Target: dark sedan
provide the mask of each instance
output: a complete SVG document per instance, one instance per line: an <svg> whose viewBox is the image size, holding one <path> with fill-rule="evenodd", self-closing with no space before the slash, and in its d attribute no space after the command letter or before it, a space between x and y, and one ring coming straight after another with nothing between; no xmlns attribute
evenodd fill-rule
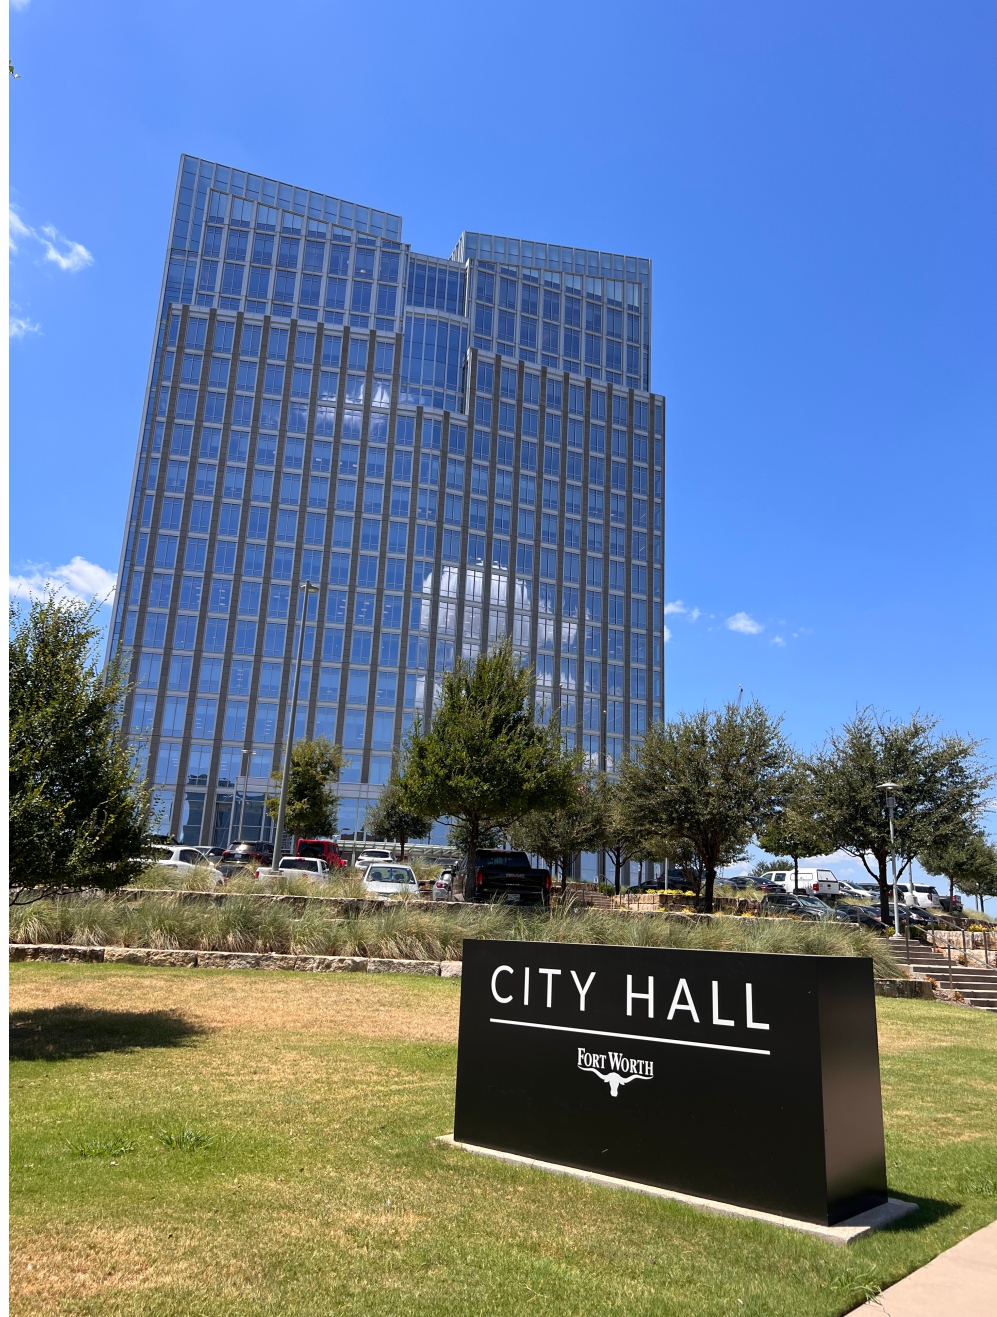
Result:
<svg viewBox="0 0 997 1317"><path fill-rule="evenodd" d="M875 912L874 907L838 902L834 908L834 915L835 919L845 922L855 923L878 932L885 931L887 927L882 920Z"/></svg>
<svg viewBox="0 0 997 1317"><path fill-rule="evenodd" d="M759 907L759 915L771 917L789 917L809 921L813 921L833 917L830 907L818 898L802 894L775 893L764 896Z"/></svg>

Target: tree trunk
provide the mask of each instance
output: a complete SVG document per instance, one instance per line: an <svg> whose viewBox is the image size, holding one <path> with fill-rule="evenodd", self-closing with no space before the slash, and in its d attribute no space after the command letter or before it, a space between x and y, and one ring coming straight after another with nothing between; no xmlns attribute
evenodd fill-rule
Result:
<svg viewBox="0 0 997 1317"><path fill-rule="evenodd" d="M622 858L617 851L611 852L614 865L614 879L615 893L618 897L621 893L621 880Z"/></svg>
<svg viewBox="0 0 997 1317"><path fill-rule="evenodd" d="M476 855L478 847L479 827L478 822L469 822L468 829L468 843L465 862L464 900L474 899L476 888Z"/></svg>
<svg viewBox="0 0 997 1317"><path fill-rule="evenodd" d="M950 904L948 913L951 918L954 914L954 885L955 887L954 877L950 876ZM911 884L912 888L913 891L913 884Z"/></svg>
<svg viewBox="0 0 997 1317"><path fill-rule="evenodd" d="M794 855L793 857L794 863L794 892L799 891L799 871L798 856Z"/></svg>
<svg viewBox="0 0 997 1317"><path fill-rule="evenodd" d="M404 863L405 855L405 846L407 838L404 835L398 838L400 846L400 861Z"/></svg>
<svg viewBox="0 0 997 1317"><path fill-rule="evenodd" d="M705 885L702 896L702 909L704 913L713 914L713 904L714 886L716 871L714 866L707 865L705 875Z"/></svg>

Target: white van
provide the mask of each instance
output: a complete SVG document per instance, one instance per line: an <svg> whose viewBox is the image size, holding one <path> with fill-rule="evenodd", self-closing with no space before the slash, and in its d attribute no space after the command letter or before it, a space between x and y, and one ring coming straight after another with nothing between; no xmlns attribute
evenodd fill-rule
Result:
<svg viewBox="0 0 997 1317"><path fill-rule="evenodd" d="M783 887L785 891L791 894L796 890L820 897L829 896L836 896L840 894L840 885L832 871L825 869L811 869L800 867L798 871L798 888L796 884L796 875L793 870L785 871L774 871L765 874L759 881L773 883Z"/></svg>

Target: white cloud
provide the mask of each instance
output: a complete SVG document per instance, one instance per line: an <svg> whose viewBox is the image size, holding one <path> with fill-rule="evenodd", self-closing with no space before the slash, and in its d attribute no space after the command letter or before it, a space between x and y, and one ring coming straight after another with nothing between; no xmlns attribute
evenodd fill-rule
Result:
<svg viewBox="0 0 997 1317"><path fill-rule="evenodd" d="M780 647L784 647L786 642L781 636L777 635L772 638L769 644L775 645Z"/></svg>
<svg viewBox="0 0 997 1317"><path fill-rule="evenodd" d="M690 611L689 616L690 621L695 622L704 614L702 612L697 606Z"/></svg>
<svg viewBox="0 0 997 1317"><path fill-rule="evenodd" d="M666 625L663 628L664 636L664 640L666 644L672 637L672 634L670 630Z"/></svg>
<svg viewBox="0 0 997 1317"><path fill-rule="evenodd" d="M95 597L108 604L113 602L116 575L78 555L72 558L69 563L53 568L43 564L29 564L23 573L9 576L9 595L15 598L31 598L40 596L51 590L81 599L89 600Z"/></svg>
<svg viewBox="0 0 997 1317"><path fill-rule="evenodd" d="M27 317L10 314L9 319L9 337L13 339L24 337L28 335L41 332L40 324L32 321Z"/></svg>
<svg viewBox="0 0 997 1317"><path fill-rule="evenodd" d="M727 619L726 625L729 630L746 635L753 635L758 634L764 629L763 625L757 622L747 612L739 611Z"/></svg>
<svg viewBox="0 0 997 1317"><path fill-rule="evenodd" d="M665 615L676 614L685 614L688 610L681 600L670 602L666 602L664 609Z"/></svg>
<svg viewBox="0 0 997 1317"><path fill-rule="evenodd" d="M17 242L21 240L37 242L43 249L43 260L52 263L65 272L75 273L93 264L94 258L91 252L82 244L66 238L53 226L47 225L37 230L26 224L12 208L9 213L9 229L11 250L18 251Z"/></svg>
<svg viewBox="0 0 997 1317"><path fill-rule="evenodd" d="M30 2L30 0L9 0L10 8L14 10L22 10L26 8Z"/></svg>

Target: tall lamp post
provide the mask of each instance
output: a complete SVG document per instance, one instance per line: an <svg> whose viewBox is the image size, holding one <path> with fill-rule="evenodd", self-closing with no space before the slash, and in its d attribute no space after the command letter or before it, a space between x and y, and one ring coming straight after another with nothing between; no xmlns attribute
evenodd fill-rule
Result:
<svg viewBox="0 0 997 1317"><path fill-rule="evenodd" d="M885 804L888 814L891 850L891 859L894 913L895 936L899 938L900 932L899 898L897 878L894 824L894 814L896 806L896 798L895 793L898 789L897 784L890 782L886 782L878 785L878 789L886 791Z"/></svg>
<svg viewBox="0 0 997 1317"><path fill-rule="evenodd" d="M291 763L301 671L304 635L307 618L307 602L310 591L318 592L320 586L305 580L299 585L299 599L301 603L298 641L296 649L295 669L292 687L291 710L289 720L290 724L285 734L286 742L278 814L275 827L274 844L274 868L279 867L290 780Z"/></svg>

